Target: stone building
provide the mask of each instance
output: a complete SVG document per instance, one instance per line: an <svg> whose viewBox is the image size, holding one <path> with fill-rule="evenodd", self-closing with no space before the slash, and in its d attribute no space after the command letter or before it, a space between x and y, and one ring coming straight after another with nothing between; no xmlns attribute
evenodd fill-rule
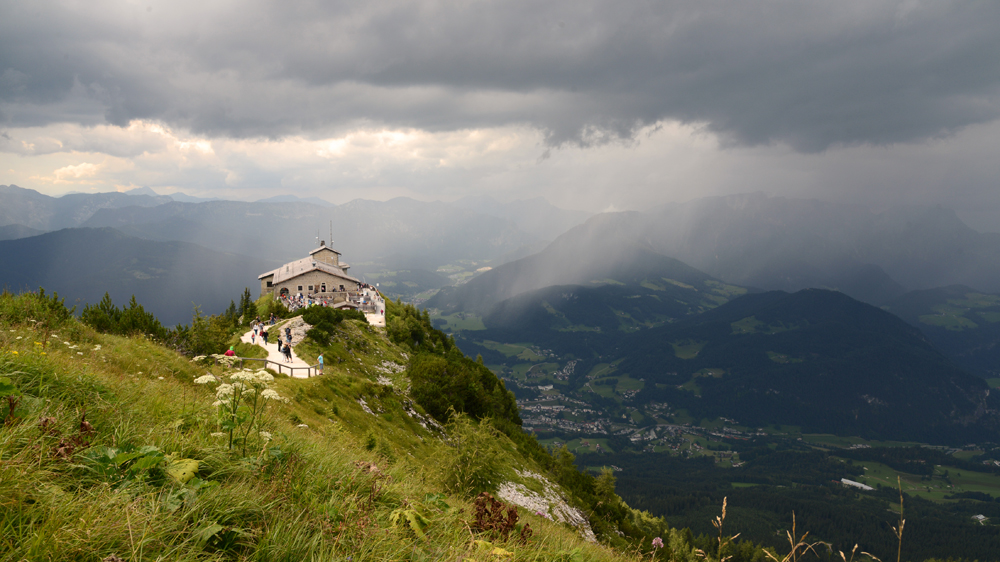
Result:
<svg viewBox="0 0 1000 562"><path fill-rule="evenodd" d="M347 291L357 292L359 281L346 273L350 266L340 262L340 253L325 245L325 241L321 241L320 246L309 253L309 257L294 261L259 276L261 287L261 296L268 294L291 295L303 294L333 301L345 300Z"/></svg>

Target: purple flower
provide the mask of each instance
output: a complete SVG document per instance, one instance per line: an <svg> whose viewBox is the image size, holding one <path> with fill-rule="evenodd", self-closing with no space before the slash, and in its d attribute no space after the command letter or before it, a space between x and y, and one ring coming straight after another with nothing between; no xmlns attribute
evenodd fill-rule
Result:
<svg viewBox="0 0 1000 562"><path fill-rule="evenodd" d="M652 547L655 549L662 548L663 546L663 542L661 538L657 537L652 540Z"/></svg>

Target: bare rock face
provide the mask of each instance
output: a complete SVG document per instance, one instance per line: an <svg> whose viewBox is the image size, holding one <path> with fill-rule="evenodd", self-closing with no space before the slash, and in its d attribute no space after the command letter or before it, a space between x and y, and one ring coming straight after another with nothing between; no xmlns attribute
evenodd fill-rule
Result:
<svg viewBox="0 0 1000 562"><path fill-rule="evenodd" d="M569 505L561 494L558 487L543 476L529 471L518 471L518 475L524 479L532 479L542 484L543 494L531 490L522 484L511 482L505 482L497 489L497 497L504 501L529 510L539 515L571 526L578 529L582 537L589 542L598 542L593 532L586 517L580 510Z"/></svg>

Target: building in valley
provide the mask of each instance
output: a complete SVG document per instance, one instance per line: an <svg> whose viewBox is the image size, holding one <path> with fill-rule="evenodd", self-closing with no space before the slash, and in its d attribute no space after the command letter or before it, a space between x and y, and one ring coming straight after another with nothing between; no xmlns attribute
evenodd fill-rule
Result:
<svg viewBox="0 0 1000 562"><path fill-rule="evenodd" d="M347 300L349 292L357 292L359 288L359 280L348 275L349 265L340 262L340 253L325 245L325 241L321 241L319 247L310 252L308 257L291 262L259 276L261 287L261 296L269 294L292 296L300 294L305 295L312 295L316 298L332 301Z"/></svg>

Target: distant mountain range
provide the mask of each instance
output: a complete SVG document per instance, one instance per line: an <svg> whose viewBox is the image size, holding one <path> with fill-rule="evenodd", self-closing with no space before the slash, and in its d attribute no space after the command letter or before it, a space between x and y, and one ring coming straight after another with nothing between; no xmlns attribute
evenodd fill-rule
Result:
<svg viewBox="0 0 1000 562"><path fill-rule="evenodd" d="M750 426L776 424L800 426L804 432L935 442L994 440L1000 435L1000 396L991 395L985 381L958 368L936 349L917 330L894 315L835 292L812 289L791 294L779 292L746 295L702 314L674 324L636 333L621 341L630 351L616 370L647 381L636 401L665 401L689 408L695 417L728 417Z"/></svg>
<svg viewBox="0 0 1000 562"><path fill-rule="evenodd" d="M237 300L245 287L249 287L253 295L259 292L258 275L277 264L262 259L214 251L190 243L152 241L129 236L110 228L66 229L17 240L0 241L0 286L15 291L45 289L65 297L67 305L97 303L107 291L117 304L125 304L132 295L166 325L190 322L194 305L201 306L205 313L220 313L233 299Z"/></svg>
<svg viewBox="0 0 1000 562"><path fill-rule="evenodd" d="M173 201L168 197L139 194L133 195L115 192L86 194L69 194L57 198L48 196L35 191L11 185L7 186L0 185L0 225L19 225L40 231L48 231L80 226L101 209L135 206L152 207Z"/></svg>

